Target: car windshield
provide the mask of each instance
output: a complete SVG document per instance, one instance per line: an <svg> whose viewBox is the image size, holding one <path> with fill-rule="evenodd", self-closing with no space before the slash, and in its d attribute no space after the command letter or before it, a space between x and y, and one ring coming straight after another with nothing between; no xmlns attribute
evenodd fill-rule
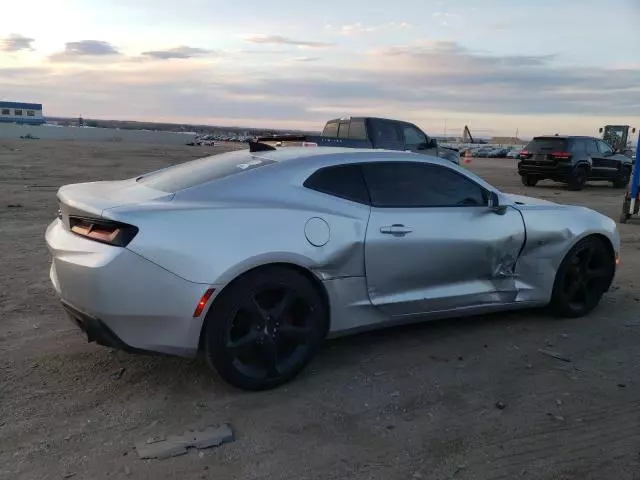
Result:
<svg viewBox="0 0 640 480"><path fill-rule="evenodd" d="M245 171L273 163L273 160L255 157L251 155L246 151L231 152L202 158L187 162L146 174L138 178L137 181L151 188L165 192L172 193Z"/></svg>
<svg viewBox="0 0 640 480"><path fill-rule="evenodd" d="M567 138L552 138L535 138L525 146L523 150L532 153L537 153L553 151L563 151L567 150Z"/></svg>

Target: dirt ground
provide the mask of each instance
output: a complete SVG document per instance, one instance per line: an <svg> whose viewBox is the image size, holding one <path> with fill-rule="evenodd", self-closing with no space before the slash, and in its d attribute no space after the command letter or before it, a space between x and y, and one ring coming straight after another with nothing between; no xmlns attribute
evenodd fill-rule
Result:
<svg viewBox="0 0 640 480"><path fill-rule="evenodd" d="M186 160L220 148L169 148L64 142L26 141L0 143L0 478L7 479L259 479L616 479L640 479L640 348L639 287L635 270L640 267L640 223L619 226L623 245L620 270L612 290L589 318L557 321L539 312L520 312L420 324L331 341L303 375L283 388L264 393L243 393L214 378L202 361L131 355L90 344L66 318L49 284L49 256L42 235L56 212L55 189L63 184L94 180L124 178ZM512 159L474 159L470 168L504 191L588 206L617 220L624 193L607 185L591 185L582 192L570 192L560 185L544 182L535 188L522 187ZM138 440L226 422L233 424L237 441L219 448L164 460L140 460L132 446ZM556 350L572 361L566 362L541 354L538 349Z"/></svg>

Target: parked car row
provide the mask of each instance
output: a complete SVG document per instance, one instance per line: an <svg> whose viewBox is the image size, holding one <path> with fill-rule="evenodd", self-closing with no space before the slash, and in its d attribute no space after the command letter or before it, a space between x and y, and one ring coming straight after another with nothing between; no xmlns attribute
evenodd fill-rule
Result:
<svg viewBox="0 0 640 480"><path fill-rule="evenodd" d="M484 146L468 148L463 152L461 152L461 156L466 156L468 154L473 157L478 158L518 158L520 147L497 147L490 145L482 145Z"/></svg>

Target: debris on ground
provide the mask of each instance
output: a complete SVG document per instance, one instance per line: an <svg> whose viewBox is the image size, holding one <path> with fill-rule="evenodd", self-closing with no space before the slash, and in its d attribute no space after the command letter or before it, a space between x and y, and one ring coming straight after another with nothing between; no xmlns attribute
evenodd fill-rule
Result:
<svg viewBox="0 0 640 480"><path fill-rule="evenodd" d="M564 422L565 420L565 418L561 416L553 414L553 413L546 414L555 420Z"/></svg>
<svg viewBox="0 0 640 480"><path fill-rule="evenodd" d="M619 383L617 386L620 388L626 388L626 384L622 383Z"/></svg>
<svg viewBox="0 0 640 480"><path fill-rule="evenodd" d="M66 473L68 474L64 474L63 477L64 479L68 479L73 477L77 474L75 473Z"/></svg>
<svg viewBox="0 0 640 480"><path fill-rule="evenodd" d="M16 204L7 204L7 208L22 208L23 206L24 205L18 203Z"/></svg>
<svg viewBox="0 0 640 480"><path fill-rule="evenodd" d="M501 410L504 410L506 408L506 404L504 402L498 401L497 403L496 401L495 407Z"/></svg>
<svg viewBox="0 0 640 480"><path fill-rule="evenodd" d="M121 368L115 372L112 376L113 379L118 380L120 379L126 370L125 368Z"/></svg>
<svg viewBox="0 0 640 480"><path fill-rule="evenodd" d="M569 358L557 352L549 350L543 349L538 349L538 352L564 362L570 363L572 360Z"/></svg>
<svg viewBox="0 0 640 480"><path fill-rule="evenodd" d="M216 447L234 441L234 434L229 424L223 424L225 425L208 427L203 430L191 430L187 431L181 435L173 435L168 437L164 440L138 442L135 446L137 452L140 458L145 459L153 458L162 459L186 454L189 448L202 449Z"/></svg>

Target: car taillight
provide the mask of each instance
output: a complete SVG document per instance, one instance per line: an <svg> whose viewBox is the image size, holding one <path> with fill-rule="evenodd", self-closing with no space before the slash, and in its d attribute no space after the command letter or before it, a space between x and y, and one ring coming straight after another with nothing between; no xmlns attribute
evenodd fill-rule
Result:
<svg viewBox="0 0 640 480"><path fill-rule="evenodd" d="M316 147L319 145L315 142L302 142L302 146L305 147Z"/></svg>
<svg viewBox="0 0 640 480"><path fill-rule="evenodd" d="M138 228L134 226L118 222L107 220L70 216L69 221L70 227L72 232L78 235L98 242L120 247L124 247L129 244L138 232Z"/></svg>
<svg viewBox="0 0 640 480"><path fill-rule="evenodd" d="M561 151L557 152L553 152L549 155L553 158L558 159L566 159L570 158L571 154L568 152L564 152Z"/></svg>
<svg viewBox="0 0 640 480"><path fill-rule="evenodd" d="M530 152L526 151L527 150L523 150L519 152L519 156L522 158L526 158L530 156Z"/></svg>

